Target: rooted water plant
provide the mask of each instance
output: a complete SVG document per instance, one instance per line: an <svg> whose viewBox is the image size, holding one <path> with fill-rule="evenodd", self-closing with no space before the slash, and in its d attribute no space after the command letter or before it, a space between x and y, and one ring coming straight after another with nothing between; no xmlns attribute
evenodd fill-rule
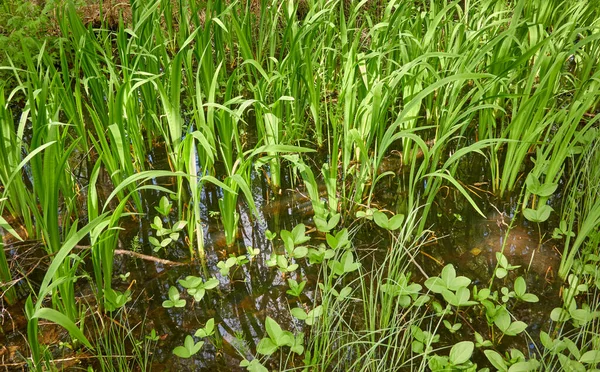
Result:
<svg viewBox="0 0 600 372"><path fill-rule="evenodd" d="M580 370L597 368L600 216L598 136L600 100L600 10L593 1L499 1L257 1L137 0L94 4L87 14L75 1L47 1L40 17L23 12L37 7L30 0L15 8L9 0L0 6L0 44L8 46L0 60L0 101L0 292L4 302L26 310L29 368L35 370L59 368L56 352L39 337L45 319L67 330L59 341L78 350L66 358L77 359L81 348L104 369L152 368L140 348L112 343L141 339L131 321L140 307L156 308L148 344L165 350L153 355L174 369L207 368L229 359L250 371L301 370ZM493 207L509 214L515 224L537 229L540 242L563 254L560 268L546 267L541 288L535 274L509 250L507 230L501 243L504 249L487 257L490 269L484 278L473 278L461 260L445 260L472 250L456 237L470 237L475 214L483 216ZM281 194L304 195L312 208L298 214L296 199L271 214L265 205L285 202ZM539 321L525 315L538 302L550 308ZM105 354L135 352L135 364ZM436 243L442 239L454 241L451 255ZM89 306L101 320L90 328ZM140 249L126 250L134 233ZM36 34L46 22L52 29L43 37ZM143 306L131 300L147 290ZM32 33L20 41L20 24ZM84 307L80 300L88 295L96 301ZM234 340L240 355L227 353ZM99 15L94 23L86 16L96 11ZM37 259L32 267L24 252Z"/></svg>

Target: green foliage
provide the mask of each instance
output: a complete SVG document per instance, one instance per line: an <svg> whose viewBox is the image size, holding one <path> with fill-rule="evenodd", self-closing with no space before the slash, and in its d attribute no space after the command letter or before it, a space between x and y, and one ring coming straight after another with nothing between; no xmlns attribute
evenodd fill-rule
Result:
<svg viewBox="0 0 600 372"><path fill-rule="evenodd" d="M291 310L291 315L300 320L304 321L307 326L312 326L323 313L323 308L321 304L313 309L307 312L303 309L298 307Z"/></svg>
<svg viewBox="0 0 600 372"><path fill-rule="evenodd" d="M307 282L308 281L301 281L299 284L296 280L289 278L291 279L287 279L288 284L290 288L290 289L286 291L286 293L291 295L292 296L299 297L302 293Z"/></svg>
<svg viewBox="0 0 600 372"><path fill-rule="evenodd" d="M453 370L476 371L476 365L475 365L470 361L474 348L473 342L467 341L462 341L453 346L448 357L435 355L429 359L428 366L433 371Z"/></svg>
<svg viewBox="0 0 600 372"><path fill-rule="evenodd" d="M267 317L265 321L265 327L267 335L268 336L261 339L257 346L257 352L264 355L270 355L276 352L280 348L288 346L293 353L302 354L304 350L303 342L304 338L302 334L295 336L290 332L282 330L278 323L270 317Z"/></svg>
<svg viewBox="0 0 600 372"><path fill-rule="evenodd" d="M219 285L219 280L213 277L205 281L202 278L193 276L187 276L185 279L179 280L179 284L183 287L187 289L188 294L194 297L194 300L198 302L202 300L207 290L214 289Z"/></svg>
<svg viewBox="0 0 600 372"><path fill-rule="evenodd" d="M314 302L293 308L293 315L312 327L304 354L304 333L293 335L268 317L257 352L267 357L285 348L304 356L305 367L294 357L279 369L335 370L392 369L471 370L474 347L494 347L505 337L520 336L528 325L512 316L514 308L539 301L522 276L510 283L516 269L501 252L488 288L478 288L449 264L437 275L420 266L431 206L442 205L439 192L481 214L481 200L473 196L472 177L463 177L482 158L486 165L479 181L500 198L523 185L521 205L513 205L527 220L555 229L553 236L565 248L558 276L565 281L561 305L549 315L558 326L542 337L541 364L515 351L502 355L492 350L483 351L496 370L590 370L598 363L597 338L600 233L598 124L600 97L598 7L592 2L499 1L359 2L338 1L262 2L134 1L130 3L131 19L93 29L82 22L72 2L46 1L43 10L34 1L4 0L0 6L0 95L0 226L15 238L21 221L29 238L41 242L51 262L39 289L26 303L32 370L50 369L46 351L38 342L39 318L58 323L79 343L89 348L75 289L88 256L72 249L88 235L98 304L110 313L124 308L133 294L112 289L114 252L119 243L120 218L147 211L145 189L171 194L160 198L148 240L156 253L176 241L189 243L190 259L200 258L206 278L211 277L205 264L203 188L207 181L214 186L220 210L207 213L219 217L229 248L235 243L245 207L259 220L254 184L262 176L276 193L285 183L303 182L311 201L317 233L309 238L306 225L264 232L276 250L266 264L288 275L307 262L320 272L316 281L288 278L288 293L299 300L306 286L315 284ZM486 315L490 341L475 333L475 341L462 339L446 353L437 350L441 325L461 338L465 318ZM356 231L374 224L391 233L388 247L378 244L374 261L352 245ZM198 302L220 281L189 275L178 283ZM216 263L223 278L259 254L254 248ZM188 336L174 354L190 359L203 344ZM265 360L252 359L247 352L240 365L251 371L266 371ZM186 307L176 287L170 287L164 307ZM0 251L0 281L12 282L7 259ZM212 319L194 337L209 337L216 331ZM416 267L428 278L422 286L409 280ZM468 221L469 211L451 211L452 222ZM163 155L169 170L146 171ZM392 194L396 202L382 206L379 191ZM168 177L171 191L158 184L159 177ZM10 303L17 299L11 289L2 293ZM559 213L560 226L553 226L552 212ZM9 235L3 235L0 250L5 250ZM105 198L99 179L111 190ZM574 336L564 331L573 327L579 334ZM89 225L80 226L86 212ZM394 156L391 167L383 163ZM318 157L306 156L318 149Z"/></svg>
<svg viewBox="0 0 600 372"><path fill-rule="evenodd" d="M390 220L383 212L375 211L373 213L373 217L376 224L380 227L390 231L398 230L401 226L404 219L404 215L400 214L393 216Z"/></svg>
<svg viewBox="0 0 600 372"><path fill-rule="evenodd" d="M178 346L173 349L173 354L181 358L185 358L185 359L189 358L199 352L204 344L204 340L196 343L191 335L187 335L183 346Z"/></svg>
<svg viewBox="0 0 600 372"><path fill-rule="evenodd" d="M186 303L185 299L180 299L180 294L177 288L175 287L170 287L168 293L169 300L167 300L163 301L162 306L165 308L169 308L176 307L178 308L185 307Z"/></svg>
<svg viewBox="0 0 600 372"><path fill-rule="evenodd" d="M202 338L207 337L214 335L214 324L215 326L214 318L210 318L206 323L204 327L197 330L194 335L196 337Z"/></svg>
<svg viewBox="0 0 600 372"><path fill-rule="evenodd" d="M155 231L156 237L151 236L147 238L152 245L154 252L157 252L174 242L179 240L180 232L184 229L188 222L183 220L175 223L169 228L164 226L161 217L157 216L156 215L151 226ZM168 217L172 208L171 202L164 195L159 202L159 206L155 206L155 209L164 217Z"/></svg>

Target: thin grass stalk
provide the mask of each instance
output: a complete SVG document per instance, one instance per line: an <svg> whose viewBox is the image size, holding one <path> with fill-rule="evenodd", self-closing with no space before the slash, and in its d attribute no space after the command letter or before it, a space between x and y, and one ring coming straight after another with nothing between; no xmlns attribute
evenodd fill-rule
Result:
<svg viewBox="0 0 600 372"><path fill-rule="evenodd" d="M19 164L21 161L21 150L23 146L22 140L27 120L27 113L23 113L19 122L18 127L15 127L12 117L12 112L7 108L8 102L5 101L3 86L0 89L0 182L5 188L3 195L8 200L7 209L12 216L22 218L28 235L32 237L36 236L34 225L31 215L30 209L33 203L29 192L23 181L23 177L11 177L19 168Z"/></svg>
<svg viewBox="0 0 600 372"><path fill-rule="evenodd" d="M3 241L4 239L3 235L0 235L0 281L3 285L0 285L0 299L6 301L9 305L14 304L17 300L16 289L15 291L14 285L11 285L12 277L9 265L5 254L4 245Z"/></svg>

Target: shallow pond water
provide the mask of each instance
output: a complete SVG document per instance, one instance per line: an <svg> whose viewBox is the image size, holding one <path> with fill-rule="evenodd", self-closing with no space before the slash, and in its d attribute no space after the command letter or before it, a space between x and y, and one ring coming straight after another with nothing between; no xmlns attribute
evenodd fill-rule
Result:
<svg viewBox="0 0 600 372"><path fill-rule="evenodd" d="M178 267L124 255L115 256L113 286L120 291L131 289L133 301L127 305L131 324L144 322L144 328L138 327L139 338L153 330L160 336L152 356L154 370L191 371L237 371L242 358L250 358L265 331L264 321L268 315L286 329L295 332L304 332L303 323L291 317L289 309L296 307L312 308L317 284L318 267L299 259L300 268L291 274L285 275L267 265L270 254L284 249L277 243L273 243L266 238L266 231L290 230L300 222L312 227L312 206L306 195L294 188L285 176L282 195L274 195L262 177L255 174L253 178L252 193L259 212L257 217L252 216L244 202L239 203L240 223L237 242L232 248L226 246L222 227L217 216L219 192L216 188L208 186L203 189L201 216L204 223L207 264L205 268L196 262L189 262L189 247L183 238L158 253L153 253L149 239L154 233L150 225L156 213L154 209L162 195L151 191L145 192L144 198L147 214L138 219L123 220L119 248L187 264ZM460 274L469 276L479 287L486 285L496 264L495 253L504 247L504 253L512 264L522 266L515 272L526 277L529 291L540 297L540 303L515 309L516 316L529 324L528 331L534 335L545 328L550 310L559 303L557 288L554 278L560 258L557 249L540 240L538 229L520 222L507 234L510 219L487 206L488 218L477 216L472 212L463 212L460 218L454 213L457 205L440 211L431 228L440 239L436 244L425 246L420 260L428 275L438 275L442 263L453 263ZM189 295L183 295L187 302L185 307L166 309L161 305L168 297L169 287L177 285L181 293L185 291L176 282L190 275L205 276L205 271L219 280L220 285L196 304ZM359 256L366 262L379 259L387 250L387 234L370 226L364 231L358 231L355 242ZM192 358L184 359L174 356L172 350L205 324L210 318L214 318L217 330L214 343L206 342L199 353ZM249 263L232 271L228 278L221 275L216 264L230 255L245 254L250 246L261 251ZM28 355L21 333L26 332L23 316L16 326L7 331L7 340ZM536 347L522 337L507 337L501 346L533 351ZM288 294L287 278L308 282L300 299ZM384 184L377 201L382 206L389 205L396 196ZM66 334L55 328L44 338L51 342L69 339ZM475 319L467 332L485 332L488 326ZM312 233L311 246L325 241L323 236ZM458 335L448 335L446 342L452 345ZM176 216L171 215L166 223L176 222ZM91 293L90 288L81 288L81 294ZM56 356L63 352L54 347L53 351ZM86 366L86 359L81 359L80 367ZM173 182L162 180L168 188ZM118 277L130 273L124 281ZM19 360L18 353L13 353L13 359ZM159 156L155 166L161 166Z"/></svg>

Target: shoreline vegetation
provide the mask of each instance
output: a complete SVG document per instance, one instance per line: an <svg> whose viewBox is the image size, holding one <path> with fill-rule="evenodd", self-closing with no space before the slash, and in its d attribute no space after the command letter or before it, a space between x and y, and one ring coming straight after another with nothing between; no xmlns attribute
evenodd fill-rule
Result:
<svg viewBox="0 0 600 372"><path fill-rule="evenodd" d="M347 371L600 371L600 3L595 0L361 1L335 0L183 0L27 1L5 0L0 3L0 308L0 369L23 370L144 371L148 370Z"/></svg>

